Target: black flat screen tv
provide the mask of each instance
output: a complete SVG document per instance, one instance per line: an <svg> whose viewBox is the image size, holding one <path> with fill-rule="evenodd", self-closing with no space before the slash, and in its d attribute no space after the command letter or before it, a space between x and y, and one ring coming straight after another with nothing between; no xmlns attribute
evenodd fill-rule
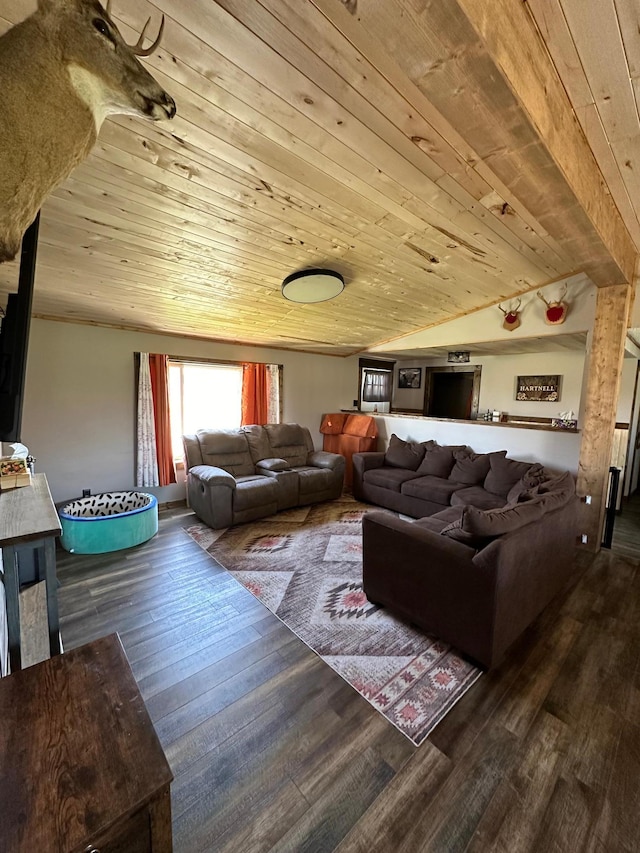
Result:
<svg viewBox="0 0 640 853"><path fill-rule="evenodd" d="M23 238L18 292L9 294L0 327L0 442L20 442L28 345L34 284L35 264L39 219L38 216Z"/></svg>

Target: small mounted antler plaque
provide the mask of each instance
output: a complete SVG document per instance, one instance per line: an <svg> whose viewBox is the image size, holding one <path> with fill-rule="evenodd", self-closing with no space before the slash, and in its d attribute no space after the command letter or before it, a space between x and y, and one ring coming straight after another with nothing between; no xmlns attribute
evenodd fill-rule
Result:
<svg viewBox="0 0 640 853"><path fill-rule="evenodd" d="M509 331L513 331L521 325L520 312L521 301L519 298L516 307L508 310L504 309L500 303L498 306L499 310L503 313L504 317L502 327Z"/></svg>
<svg viewBox="0 0 640 853"><path fill-rule="evenodd" d="M566 294L567 288L566 282L563 290L556 301L548 301L539 290L536 295L546 304L545 316L545 322L550 325L562 324L565 320L568 312L568 304L563 300Z"/></svg>

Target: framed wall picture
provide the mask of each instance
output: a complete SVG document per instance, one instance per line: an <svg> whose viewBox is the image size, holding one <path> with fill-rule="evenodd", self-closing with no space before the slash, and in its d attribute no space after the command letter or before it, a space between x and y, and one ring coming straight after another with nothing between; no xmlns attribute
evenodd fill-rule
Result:
<svg viewBox="0 0 640 853"><path fill-rule="evenodd" d="M561 375L531 375L529 376L518 376L516 382L516 388L515 399L519 401L556 402L560 399L560 387Z"/></svg>
<svg viewBox="0 0 640 853"><path fill-rule="evenodd" d="M399 368L398 373L398 388L411 389L419 389L421 386L422 374L422 370L421 366L416 368Z"/></svg>

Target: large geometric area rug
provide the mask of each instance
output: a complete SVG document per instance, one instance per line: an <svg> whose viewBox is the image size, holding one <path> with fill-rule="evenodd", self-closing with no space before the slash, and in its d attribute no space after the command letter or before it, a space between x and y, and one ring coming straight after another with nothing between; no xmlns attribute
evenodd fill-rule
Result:
<svg viewBox="0 0 640 853"><path fill-rule="evenodd" d="M289 510L261 520L216 532L200 522L185 529L187 533L276 615L291 630L416 745L420 744L480 675L482 671L460 656L450 646L402 621L367 600L362 587L362 551L361 520L368 507L346 496L339 500Z"/></svg>

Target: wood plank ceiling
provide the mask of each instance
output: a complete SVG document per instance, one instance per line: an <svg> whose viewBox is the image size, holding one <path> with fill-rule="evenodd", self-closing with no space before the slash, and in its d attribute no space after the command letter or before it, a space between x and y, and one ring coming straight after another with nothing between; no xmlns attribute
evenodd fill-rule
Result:
<svg viewBox="0 0 640 853"><path fill-rule="evenodd" d="M529 0L530 12L516 0L157 0L113 0L112 16L126 39L133 42L147 17L167 16L163 45L145 64L179 105L175 121L157 124L127 117L105 122L94 152L49 199L43 209L34 310L38 316L210 339L345 355L465 314L584 269L599 286L631 280L640 238L637 86L640 64L637 9L627 0ZM301 306L282 299L281 279L297 269L327 265L345 275L346 291L332 302ZM36 0L0 0L0 32L32 12ZM0 293L17 289L17 262L0 266Z"/></svg>

